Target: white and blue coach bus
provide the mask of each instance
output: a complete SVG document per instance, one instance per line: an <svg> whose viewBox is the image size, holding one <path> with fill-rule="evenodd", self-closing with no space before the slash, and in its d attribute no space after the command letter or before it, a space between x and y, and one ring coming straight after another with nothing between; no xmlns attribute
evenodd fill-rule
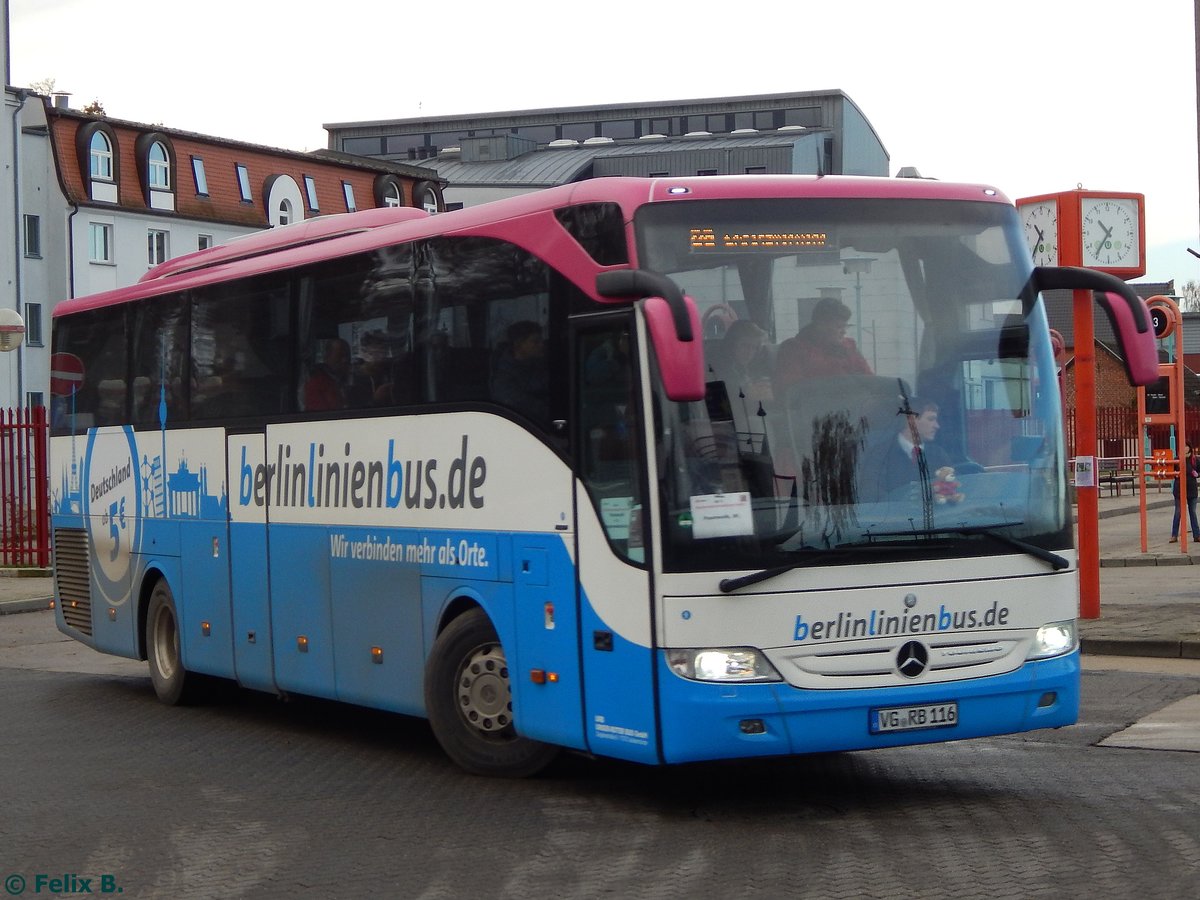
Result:
<svg viewBox="0 0 1200 900"><path fill-rule="evenodd" d="M1059 726L1076 721L1079 697L1077 590L1059 388L1040 290L1093 289L1121 338L1132 381L1157 377L1146 307L1120 281L1093 271L1033 268L1012 204L990 187L911 180L752 176L684 179L600 179L431 217L417 210L378 210L280 228L161 264L130 288L60 303L54 317L54 351L76 381L53 408L51 483L59 629L101 652L146 660L157 696L171 704L193 700L213 677L277 695L305 694L427 718L448 756L470 772L521 777L539 771L561 749L654 764L917 744Z"/></svg>

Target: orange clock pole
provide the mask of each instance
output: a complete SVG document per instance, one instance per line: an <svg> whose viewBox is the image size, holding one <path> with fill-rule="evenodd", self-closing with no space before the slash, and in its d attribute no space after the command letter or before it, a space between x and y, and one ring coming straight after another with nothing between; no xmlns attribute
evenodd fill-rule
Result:
<svg viewBox="0 0 1200 900"><path fill-rule="evenodd" d="M1097 446L1095 352L1092 292L1075 290L1073 294L1073 315L1075 338L1075 410L1076 416L1075 455L1093 457ZM1076 486L1080 592L1080 618L1095 619L1100 617L1098 491L1093 460L1093 477L1090 486Z"/></svg>

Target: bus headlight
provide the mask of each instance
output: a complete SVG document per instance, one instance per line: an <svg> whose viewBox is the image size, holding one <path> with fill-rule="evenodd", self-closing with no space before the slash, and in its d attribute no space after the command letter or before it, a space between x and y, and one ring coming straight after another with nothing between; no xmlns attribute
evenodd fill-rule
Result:
<svg viewBox="0 0 1200 900"><path fill-rule="evenodd" d="M1035 636L1033 644L1026 659L1041 659L1061 655L1072 651L1077 643L1077 625L1075 620L1068 620L1059 622L1049 623L1039 628Z"/></svg>
<svg viewBox="0 0 1200 900"><path fill-rule="evenodd" d="M761 652L752 648L705 648L701 649L674 649L666 651L668 664L676 674L688 679L710 682L762 682L783 680L777 671Z"/></svg>

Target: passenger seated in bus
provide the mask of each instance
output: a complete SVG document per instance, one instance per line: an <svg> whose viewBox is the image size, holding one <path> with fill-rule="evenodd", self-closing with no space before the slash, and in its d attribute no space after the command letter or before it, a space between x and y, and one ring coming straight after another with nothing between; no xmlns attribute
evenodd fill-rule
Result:
<svg viewBox="0 0 1200 900"><path fill-rule="evenodd" d="M708 363L710 374L709 381L723 381L731 399L738 396L739 390L749 400L770 400L771 394L766 348L767 333L750 319L738 319L731 323L720 342L715 345Z"/></svg>
<svg viewBox="0 0 1200 900"><path fill-rule="evenodd" d="M369 385L365 385L353 374L350 344L345 340L338 338L326 342L322 360L306 381L303 390L304 409L309 411L364 407L370 404L372 399Z"/></svg>
<svg viewBox="0 0 1200 900"><path fill-rule="evenodd" d="M871 366L859 351L854 341L845 335L847 324L852 315L851 310L838 299L825 297L816 304L809 323L796 335L780 344L776 355L774 379L776 388L780 391L806 378L873 373Z"/></svg>
<svg viewBox="0 0 1200 900"><path fill-rule="evenodd" d="M897 415L897 427L891 437L867 456L866 467L866 493L869 498L881 499L890 495L900 487L920 480L920 466L923 461L928 478L932 481L940 468L953 466L949 454L934 442L940 427L938 419L938 404L912 396L909 400L907 415Z"/></svg>
<svg viewBox="0 0 1200 900"><path fill-rule="evenodd" d="M506 346L502 347L491 376L491 393L494 400L540 423L546 423L549 415L549 374L545 356L544 339L541 326L534 321L522 320L508 326Z"/></svg>

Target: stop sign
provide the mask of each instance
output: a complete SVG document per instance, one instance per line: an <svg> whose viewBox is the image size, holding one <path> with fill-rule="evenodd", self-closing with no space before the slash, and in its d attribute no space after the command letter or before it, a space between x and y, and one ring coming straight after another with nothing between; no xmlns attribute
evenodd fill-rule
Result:
<svg viewBox="0 0 1200 900"><path fill-rule="evenodd" d="M52 355L50 361L50 392L56 396L69 396L78 391L82 386L84 378L84 370L83 361L75 354L60 352Z"/></svg>

